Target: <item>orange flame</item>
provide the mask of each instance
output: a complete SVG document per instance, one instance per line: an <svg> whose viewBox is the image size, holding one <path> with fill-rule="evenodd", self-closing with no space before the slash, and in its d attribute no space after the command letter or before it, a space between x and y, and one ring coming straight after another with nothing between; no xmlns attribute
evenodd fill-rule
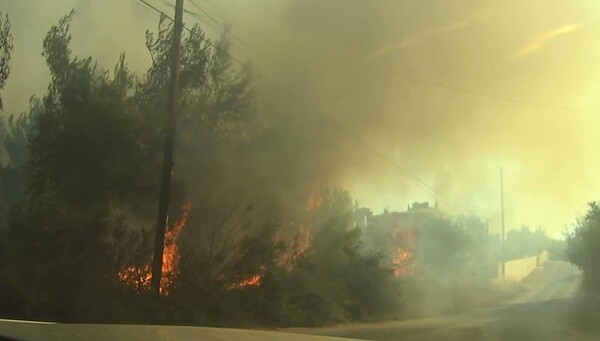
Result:
<svg viewBox="0 0 600 341"><path fill-rule="evenodd" d="M309 228L305 225L300 225L299 238L297 253L298 257L299 256L303 254L310 248L312 237Z"/></svg>
<svg viewBox="0 0 600 341"><path fill-rule="evenodd" d="M306 225L302 224L299 227L299 232L295 238L290 237L288 240L289 249L283 254L281 258L277 263L284 268L289 272L293 270L297 260L308 251L311 245L312 237L309 229Z"/></svg>
<svg viewBox="0 0 600 341"><path fill-rule="evenodd" d="M132 286L139 291L144 288L149 288L151 281L151 269L150 264L146 264L142 267L134 266L130 266L125 268L118 272L117 277L120 281Z"/></svg>
<svg viewBox="0 0 600 341"><path fill-rule="evenodd" d="M191 206L191 202L184 202L182 209L182 218L174 224L172 228L168 229L165 234L164 245L162 268L162 274L160 284L160 293L164 295L168 294L169 290L173 285L178 273L178 267L180 258L178 242L181 232L187 223ZM140 267L136 266L130 266L123 269L117 274L117 278L121 281L139 290L150 288L152 275L151 266L151 262Z"/></svg>
<svg viewBox="0 0 600 341"><path fill-rule="evenodd" d="M411 262L412 252L401 247L396 248L396 255L392 260L392 264L394 268L394 275L398 277L403 277L412 274L412 264Z"/></svg>
<svg viewBox="0 0 600 341"><path fill-rule="evenodd" d="M412 258L415 247L416 232L414 228L402 226L396 226L392 234L392 239L396 246L395 253L391 261L394 271L395 276L400 277L408 276L412 275L415 267L414 262Z"/></svg>
<svg viewBox="0 0 600 341"><path fill-rule="evenodd" d="M321 206L322 202L322 198L320 195L320 191L318 187L316 187L311 190L309 197L307 201L306 210L309 211L313 211L317 209Z"/></svg>
<svg viewBox="0 0 600 341"><path fill-rule="evenodd" d="M178 274L178 268L180 257L178 242L181 232L187 223L191 206L190 202L184 202L182 209L182 216L180 220L174 224L172 228L166 232L165 236L162 269L162 274L160 286L161 290L168 294L168 288L172 287L174 281Z"/></svg>
<svg viewBox="0 0 600 341"><path fill-rule="evenodd" d="M244 279L238 283L233 284L228 288L231 289L235 289L239 290L244 289L248 287L255 287L260 286L263 276L262 274L257 274L248 278Z"/></svg>

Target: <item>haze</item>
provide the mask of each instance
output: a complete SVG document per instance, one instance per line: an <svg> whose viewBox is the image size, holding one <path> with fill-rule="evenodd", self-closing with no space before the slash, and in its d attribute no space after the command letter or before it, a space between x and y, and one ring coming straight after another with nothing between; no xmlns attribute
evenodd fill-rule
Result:
<svg viewBox="0 0 600 341"><path fill-rule="evenodd" d="M596 1L382 1L234 0L224 3L212 1L213 10L231 23L235 57L252 61L259 78L261 124L272 125L288 122L310 141L312 136L329 136L306 147L304 161L322 183L346 187L361 205L380 211L385 207L400 211L413 201L438 200L440 206L454 213L474 213L490 219L491 231L499 231L499 167L504 168L507 227L516 228L523 224L544 229L552 236L559 237L562 229L585 211L585 203L596 199L600 188L599 118L600 66L600 4ZM3 95L7 114L26 110L31 93L43 94L49 81L41 51L43 38L48 29L72 8L78 11L73 22L73 50L80 56L93 55L103 67L112 67L123 50L133 70L143 72L151 63L144 44L144 30L157 28L157 15L134 1L110 1L72 0L36 1L0 0L0 8L11 15L15 44L10 77ZM433 197L402 172L398 166L404 167L438 192ZM215 39L221 30L209 26L205 28ZM189 26L198 20L189 14L184 19Z"/></svg>

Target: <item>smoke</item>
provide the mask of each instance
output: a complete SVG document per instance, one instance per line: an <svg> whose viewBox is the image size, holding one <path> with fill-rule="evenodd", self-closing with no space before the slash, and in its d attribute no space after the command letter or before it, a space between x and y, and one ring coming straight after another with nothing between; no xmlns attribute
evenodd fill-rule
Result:
<svg viewBox="0 0 600 341"><path fill-rule="evenodd" d="M588 23L591 4L570 5L557 3L547 4L547 14L538 20L534 8L515 2L499 3L466 1L424 3L420 1L386 2L345 1L342 6L338 1L288 1L265 10L271 20L258 20L253 29L261 32L259 40L269 45L251 51L267 86L262 105L268 113L279 113L282 120L302 119L318 122L306 134L331 135L330 145L320 145L313 151L327 160L336 160L336 168L323 167L331 178L350 189L360 202L378 210L389 205L393 209L401 209L414 200L434 200L389 161L401 165L436 189L441 207L454 212L472 211L490 219L492 232L499 230L499 167L504 168L508 228L516 228L521 224L542 225L551 235L558 236L562 228L584 209L585 203L598 197L599 184L593 178L599 161L595 147L598 143L594 128L598 124L593 93L597 88L589 71L597 69L597 50L587 44L599 27ZM513 52L540 40L545 46L527 59L512 60ZM335 121L343 130L327 125L322 121ZM383 160L373 149L381 152L387 160ZM539 32L554 32L550 37Z"/></svg>
<svg viewBox="0 0 600 341"><path fill-rule="evenodd" d="M600 50L592 43L600 28L591 16L599 7L592 0L575 4L556 1L546 3L543 17L537 7L517 1L416 1L306 0L262 1L236 0L228 3L200 2L208 11L231 22L235 57L252 60L258 75L257 123L266 133L239 158L244 167L221 174L231 178L231 189L248 176L256 182L242 193L249 198L259 194L279 203L298 200L317 186L336 185L348 188L360 203L377 211L387 206L399 211L412 201L438 200L442 208L458 213L472 211L490 219L492 232L499 230L499 197L498 168L504 167L507 226L515 229L522 223L542 226L554 237L600 192L596 169L600 166L596 111L599 86L593 76L599 70ZM62 0L53 2L0 0L1 7L12 17L15 46L11 77L2 96L8 113L24 110L30 94L42 94L48 82L40 46L46 30L72 7L79 11L72 25L74 51L80 55L94 55L102 65L111 66L124 49L133 70L142 73L150 63L143 41L145 28L156 28L157 15L135 1ZM401 172L400 165L433 187L438 194L433 196ZM524 58L511 58L517 52L541 39L545 46ZM538 38L542 32L551 32L558 27L570 27L569 32L549 39ZM220 30L204 18L208 34L216 38ZM172 10L162 1L153 1L161 10ZM584 110L563 110L554 107L572 107ZM186 15L188 23L199 19Z"/></svg>

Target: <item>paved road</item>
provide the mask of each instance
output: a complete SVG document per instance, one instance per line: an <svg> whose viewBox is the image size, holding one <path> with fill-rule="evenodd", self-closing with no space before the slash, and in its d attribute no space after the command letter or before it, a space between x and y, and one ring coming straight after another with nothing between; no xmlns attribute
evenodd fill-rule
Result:
<svg viewBox="0 0 600 341"><path fill-rule="evenodd" d="M130 340L134 341L143 340L187 340L226 341L230 340L249 341L338 341L349 340L336 337L331 337L251 330L215 328L167 326L127 325L74 324L60 324L7 320L0 320L0 340L64 341L75 340Z"/></svg>
<svg viewBox="0 0 600 341"><path fill-rule="evenodd" d="M573 297L579 286L581 276L577 269L565 262L547 261L542 268L534 271L524 282L526 289L521 295L500 305L474 310L467 313L432 318L314 329L302 329L286 330L287 333L244 330L192 327L125 325L100 325L36 323L21 321L0 320L0 335L22 340L200 340L216 341L229 340L252 341L272 340L293 341L313 340L317 341L338 340L342 337L376 340L554 340L587 340L600 339L587 336L577 331L569 321L572 315ZM288 332L304 333L303 335Z"/></svg>
<svg viewBox="0 0 600 341"><path fill-rule="evenodd" d="M575 295L578 290L582 275L577 269L568 263L556 261L548 261L524 280L525 291L515 299L490 307L477 309L466 313L431 318L368 324L351 325L314 329L293 329L294 332L378 340L529 340L600 340L600 336L595 338L578 331L573 325Z"/></svg>

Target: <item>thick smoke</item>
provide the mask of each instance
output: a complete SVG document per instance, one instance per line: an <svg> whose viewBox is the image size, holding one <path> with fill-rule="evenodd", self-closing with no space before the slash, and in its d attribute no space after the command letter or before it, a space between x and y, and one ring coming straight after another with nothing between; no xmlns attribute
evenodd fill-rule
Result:
<svg viewBox="0 0 600 341"><path fill-rule="evenodd" d="M520 2L472 1L307 1L303 0L263 1L239 0L225 3L205 2L207 10L231 22L235 56L252 59L258 78L257 123L266 133L239 158L245 169L231 170L222 175L242 180L250 174L257 182L244 190L249 198L257 191L285 206L284 201L304 200L314 186L336 185L348 188L360 203L379 211L385 206L399 210L415 200L435 200L366 144L394 162L413 172L437 190L441 207L456 212L473 211L491 220L491 231L498 230L498 167L505 168L507 220L510 229L522 223L542 226L557 236L564 224L569 223L600 190L595 171L600 162L595 146L599 141L594 128L598 126L595 75L600 51L591 44L600 28L590 16L599 6L592 2L574 4L555 1L548 3L542 17L537 8ZM23 110L31 93L42 94L48 82L40 52L43 34L73 6L78 12L72 27L75 53L94 56L106 67L115 64L119 53L125 49L132 69L142 73L150 63L143 42L145 28L156 28L157 16L134 1L90 1L64 0L52 2L2 0L2 7L12 18L15 40L12 75L3 96L7 113ZM208 33L217 38L218 30L205 20ZM549 107L519 103L513 99L545 104ZM561 110L553 106L581 108L585 111ZM155 2L162 10L171 10L160 1ZM198 18L185 16L190 24Z"/></svg>
<svg viewBox="0 0 600 341"><path fill-rule="evenodd" d="M508 228L517 228L519 224L541 225L554 235L582 209L585 202L596 198L599 187L593 180L598 159L596 150L594 85L590 71L596 67L598 50L587 44L599 28L588 21L592 4L569 5L555 2L549 5L541 19L534 8L518 2L503 3L472 1L435 2L409 1L396 2L384 1L289 1L263 11L273 20L259 22L261 47L253 52L267 83L282 93L265 91L263 100L269 105L284 103L287 110L270 110L289 120L296 116L303 120L314 120L313 115L339 122L343 130L317 123L318 128L307 133L332 134L331 145L321 146L314 151L338 162L329 175L348 187L360 201L378 210L387 205L399 210L415 199L431 199L409 179L358 141L357 137L422 178L439 192L441 206L449 210L463 212L471 210L491 220L492 231L499 229L499 167L504 168ZM563 110L559 107L581 108L585 110Z"/></svg>

